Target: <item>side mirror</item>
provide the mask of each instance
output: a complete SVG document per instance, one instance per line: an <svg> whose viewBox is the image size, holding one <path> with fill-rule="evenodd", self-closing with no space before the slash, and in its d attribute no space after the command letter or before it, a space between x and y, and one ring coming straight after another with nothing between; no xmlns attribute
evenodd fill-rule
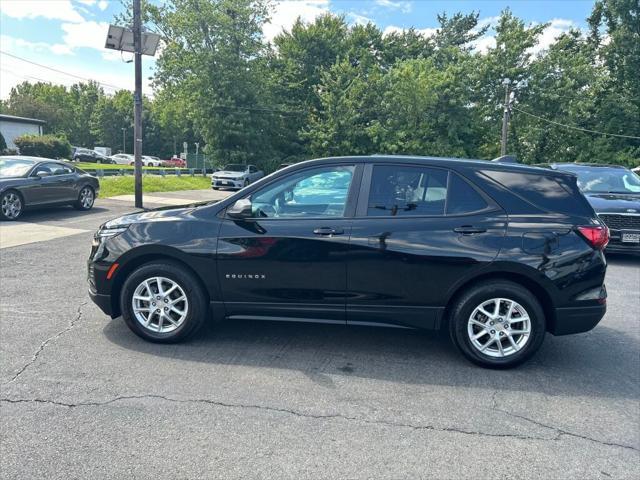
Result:
<svg viewBox="0 0 640 480"><path fill-rule="evenodd" d="M36 173L36 177L39 178L41 178L51 176L51 173L46 171L40 171Z"/></svg>
<svg viewBox="0 0 640 480"><path fill-rule="evenodd" d="M227 209L227 215L232 218L237 219L245 219L253 217L252 206L250 199L245 198L237 201Z"/></svg>

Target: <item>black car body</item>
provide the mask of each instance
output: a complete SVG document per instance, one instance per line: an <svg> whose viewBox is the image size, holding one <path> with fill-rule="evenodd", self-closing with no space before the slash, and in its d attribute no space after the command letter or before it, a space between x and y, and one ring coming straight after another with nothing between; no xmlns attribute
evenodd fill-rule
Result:
<svg viewBox="0 0 640 480"><path fill-rule="evenodd" d="M74 161L91 163L114 164L115 162L114 160L97 152L93 150L82 148L76 148L74 152L72 157Z"/></svg>
<svg viewBox="0 0 640 480"><path fill-rule="evenodd" d="M598 215L610 229L610 241L607 247L606 252L617 253L640 254L640 178L637 174L626 168L621 166L602 164L589 164L560 163L551 165L552 168L573 173L578 177L578 186Z"/></svg>
<svg viewBox="0 0 640 480"><path fill-rule="evenodd" d="M577 188L575 175L545 169L480 161L417 157L379 156L318 159L300 163L275 172L220 202L159 209L127 215L104 224L96 234L88 263L90 296L108 316L122 316L135 333L151 341L172 342L190 335L205 318L302 321L428 329L449 328L455 343L476 364L507 367L523 361L539 347L545 332L561 335L591 330L605 314L606 292L604 287L606 230ZM527 319L531 321L524 345L517 344L523 337ZM479 342L495 342L480 353ZM513 354L500 356L508 348Z"/></svg>
<svg viewBox="0 0 640 480"><path fill-rule="evenodd" d="M87 210L93 207L94 201L99 192L100 187L98 179L81 170L70 163L38 157L16 156L1 156L0 161L0 218L7 220L16 220L24 210L38 207L69 204L81 210Z"/></svg>

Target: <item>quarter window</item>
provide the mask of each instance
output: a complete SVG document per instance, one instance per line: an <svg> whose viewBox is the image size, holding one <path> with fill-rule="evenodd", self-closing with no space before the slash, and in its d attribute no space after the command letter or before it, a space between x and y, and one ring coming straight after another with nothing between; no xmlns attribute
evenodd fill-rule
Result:
<svg viewBox="0 0 640 480"><path fill-rule="evenodd" d="M256 192L251 197L253 216L257 218L297 218L320 217L340 217L344 215L345 208L349 190L353 177L354 165L347 166L332 166L315 168L292 174L271 184Z"/></svg>
<svg viewBox="0 0 640 480"><path fill-rule="evenodd" d="M448 187L448 193L446 211L447 215L454 214L460 214L479 211L485 209L488 205L484 199L472 186L456 174L451 172Z"/></svg>

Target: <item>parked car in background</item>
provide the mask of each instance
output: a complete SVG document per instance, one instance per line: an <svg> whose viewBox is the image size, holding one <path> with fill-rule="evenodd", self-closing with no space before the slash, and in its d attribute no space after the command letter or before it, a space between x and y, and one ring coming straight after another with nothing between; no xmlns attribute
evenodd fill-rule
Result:
<svg viewBox="0 0 640 480"><path fill-rule="evenodd" d="M605 222L610 231L611 238L607 248L607 252L640 254L640 178L637 174L622 166L599 164L556 163L549 166L555 169L570 172L577 175L577 182L580 189L601 219Z"/></svg>
<svg viewBox="0 0 640 480"><path fill-rule="evenodd" d="M91 163L111 164L115 163L112 159L101 154L93 150L88 149L84 148L76 148L72 158L75 161Z"/></svg>
<svg viewBox="0 0 640 480"><path fill-rule="evenodd" d="M7 220L17 220L22 214L23 210L43 206L71 204L78 210L88 210L92 208L100 188L97 178L66 162L37 157L19 156L0 156L0 219Z"/></svg>
<svg viewBox="0 0 640 480"><path fill-rule="evenodd" d="M151 167L158 167L162 165L163 161L159 157L155 156L151 156L143 155L142 158L142 163L144 166Z"/></svg>
<svg viewBox="0 0 640 480"><path fill-rule="evenodd" d="M182 168L186 168L187 166L187 162L183 159L174 156L170 159L166 160L163 161L162 166L169 167Z"/></svg>
<svg viewBox="0 0 640 480"><path fill-rule="evenodd" d="M470 361L493 368L513 367L531 357L542 344L545 334L564 335L592 330L606 312L606 262L602 251L608 240L608 231L577 187L575 175L556 170L472 160L391 156L330 158L302 162L264 178L221 201L138 212L109 221L96 232L88 265L90 298L113 319L121 315L132 332L149 341L167 343L180 341L195 333L212 316L214 320L276 320L448 330L456 346ZM244 174L244 165L229 171Z"/></svg>
<svg viewBox="0 0 640 480"><path fill-rule="evenodd" d="M215 190L221 188L234 188L238 189L249 185L264 176L264 172L258 169L254 165L234 164L229 164L222 169L212 174L212 188Z"/></svg>
<svg viewBox="0 0 640 480"><path fill-rule="evenodd" d="M289 166L293 165L293 163L282 163L277 167L276 171L279 170L283 169Z"/></svg>
<svg viewBox="0 0 640 480"><path fill-rule="evenodd" d="M134 156L130 154L123 153L119 153L119 154L112 155L110 158L117 164L128 165L132 164L134 161Z"/></svg>

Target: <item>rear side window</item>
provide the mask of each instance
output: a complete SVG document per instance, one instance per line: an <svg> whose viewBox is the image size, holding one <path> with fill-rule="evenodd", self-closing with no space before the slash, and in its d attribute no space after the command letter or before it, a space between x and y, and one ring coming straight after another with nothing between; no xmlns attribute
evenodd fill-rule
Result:
<svg viewBox="0 0 640 480"><path fill-rule="evenodd" d="M447 191L447 171L438 169L409 166L397 166L378 165L373 168L367 211L367 216L407 216L430 215L443 215L445 210L445 202Z"/></svg>
<svg viewBox="0 0 640 480"><path fill-rule="evenodd" d="M576 184L572 185L568 179L544 175L523 173L507 171L496 171L484 170L482 173L498 182L515 194L537 207L547 211L574 214L590 214L591 208L579 191Z"/></svg>
<svg viewBox="0 0 640 480"><path fill-rule="evenodd" d="M475 212L485 209L488 205L484 199L471 185L455 174L451 173L449 181L446 211L447 215Z"/></svg>

